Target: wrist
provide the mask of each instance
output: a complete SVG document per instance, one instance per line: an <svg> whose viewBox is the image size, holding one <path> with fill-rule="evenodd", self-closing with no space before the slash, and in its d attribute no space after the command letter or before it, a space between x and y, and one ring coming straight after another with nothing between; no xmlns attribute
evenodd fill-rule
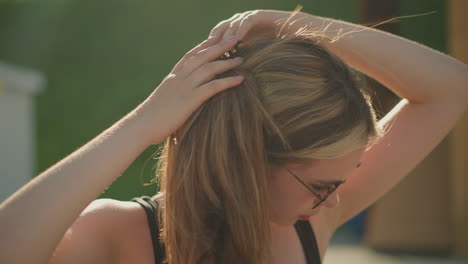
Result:
<svg viewBox="0 0 468 264"><path fill-rule="evenodd" d="M150 133L148 127L150 121L140 105L122 118L109 129L120 131L118 133L123 133L128 140L132 142L131 144L139 145L143 148L149 147L152 143L150 137Z"/></svg>
<svg viewBox="0 0 468 264"><path fill-rule="evenodd" d="M153 102L153 99L148 98L130 113L127 116L129 124L132 128L133 134L138 136L138 140L139 140L141 144L145 144L146 146L155 145L162 143L172 133L165 123L166 120L170 119L169 114L162 108L157 103Z"/></svg>

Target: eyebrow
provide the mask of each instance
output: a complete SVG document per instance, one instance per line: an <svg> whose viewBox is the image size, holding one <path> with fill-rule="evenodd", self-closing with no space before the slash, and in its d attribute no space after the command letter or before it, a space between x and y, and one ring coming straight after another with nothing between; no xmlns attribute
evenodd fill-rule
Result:
<svg viewBox="0 0 468 264"><path fill-rule="evenodd" d="M319 184L332 185L338 185L336 184L340 185L346 182L346 180L318 180L317 182L321 183ZM360 160L356 166L356 168L360 167L362 164L362 163Z"/></svg>
<svg viewBox="0 0 468 264"><path fill-rule="evenodd" d="M319 183L329 185L327 184L333 185L337 185L338 183L338 185L342 184L346 182L346 180L318 180ZM362 163L360 160L356 166L356 168L360 167L362 164Z"/></svg>

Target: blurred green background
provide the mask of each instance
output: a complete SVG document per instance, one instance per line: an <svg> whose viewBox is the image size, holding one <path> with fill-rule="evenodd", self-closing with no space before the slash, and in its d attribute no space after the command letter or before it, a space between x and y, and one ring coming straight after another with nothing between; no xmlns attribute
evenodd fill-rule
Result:
<svg viewBox="0 0 468 264"><path fill-rule="evenodd" d="M289 1L285 0L191 1L124 0L82 1L69 0L55 1L4 1L0 2L0 61L36 69L45 75L48 83L45 91L37 96L36 104L37 128L37 175L90 140L129 112L148 96L184 53L205 39L216 24L238 12L254 9L268 9L293 10L298 3L304 6L302 11L361 24L360 15L363 0L331 0ZM425 44L441 51L446 51L445 36L445 1L414 0L400 2L399 16L438 11L434 14L403 20L398 23L401 35ZM123 200L142 195L151 195L157 192L157 185L142 186L154 177L155 160L150 157L157 150L157 146L152 146L145 151L112 186L100 196Z"/></svg>

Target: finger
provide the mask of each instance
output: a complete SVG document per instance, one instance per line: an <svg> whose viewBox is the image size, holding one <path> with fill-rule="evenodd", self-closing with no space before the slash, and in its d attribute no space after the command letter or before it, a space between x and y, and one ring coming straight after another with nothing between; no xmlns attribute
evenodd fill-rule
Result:
<svg viewBox="0 0 468 264"><path fill-rule="evenodd" d="M220 60L209 63L201 67L194 71L191 75L193 79L192 83L197 86L205 83L213 79L216 75L227 71L228 70L235 68L243 63L243 59L237 56L236 58L224 60Z"/></svg>
<svg viewBox="0 0 468 264"><path fill-rule="evenodd" d="M177 63L173 69L173 72L176 72L180 70L180 69L185 63L187 61L195 55L201 50L202 50L219 42L219 38L213 37L211 37L209 38L198 45L184 55L181 60Z"/></svg>
<svg viewBox="0 0 468 264"><path fill-rule="evenodd" d="M248 14L250 15L246 15L240 22L235 33L237 35L239 35L239 39L245 40L244 39L245 37L248 32L249 32L253 25L253 20L252 22L253 16L252 14Z"/></svg>
<svg viewBox="0 0 468 264"><path fill-rule="evenodd" d="M210 34L210 36L216 36L220 38L224 35L224 33L229 26L231 22L232 21L238 18L241 14L238 13L238 14L233 15L232 17L226 20L222 21L216 25L213 29Z"/></svg>
<svg viewBox="0 0 468 264"><path fill-rule="evenodd" d="M205 49L219 42L219 38L215 37L211 37L201 43L185 54L174 67L172 71L173 73L179 71L180 69L186 62L200 51Z"/></svg>
<svg viewBox="0 0 468 264"><path fill-rule="evenodd" d="M238 27L241 22L243 18L241 15L240 17L239 17L231 22L228 28L227 28L222 36L221 42L227 40L230 36L235 35L236 31L237 31Z"/></svg>
<svg viewBox="0 0 468 264"><path fill-rule="evenodd" d="M207 48L204 51L197 54L187 61L181 70L188 74L192 72L196 69L205 64L218 58L223 55L227 51L228 51L236 45L239 36L233 36L227 40Z"/></svg>
<svg viewBox="0 0 468 264"><path fill-rule="evenodd" d="M225 31L228 27L230 23L228 21L224 21L213 28L213 29L210 33L210 37L216 37L221 39L221 37L224 33Z"/></svg>
<svg viewBox="0 0 468 264"><path fill-rule="evenodd" d="M199 87L196 92L201 100L204 101L216 94L229 88L231 88L241 84L245 77L241 76L233 76L235 77L230 77L219 79L214 80L207 83Z"/></svg>

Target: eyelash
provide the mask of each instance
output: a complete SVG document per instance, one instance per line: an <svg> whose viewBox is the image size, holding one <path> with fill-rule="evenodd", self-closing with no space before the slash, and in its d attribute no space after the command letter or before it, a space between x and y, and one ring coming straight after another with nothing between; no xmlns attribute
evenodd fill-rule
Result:
<svg viewBox="0 0 468 264"><path fill-rule="evenodd" d="M311 189L312 188L317 191L322 191L327 189L327 187L318 186L314 185L311 185Z"/></svg>

